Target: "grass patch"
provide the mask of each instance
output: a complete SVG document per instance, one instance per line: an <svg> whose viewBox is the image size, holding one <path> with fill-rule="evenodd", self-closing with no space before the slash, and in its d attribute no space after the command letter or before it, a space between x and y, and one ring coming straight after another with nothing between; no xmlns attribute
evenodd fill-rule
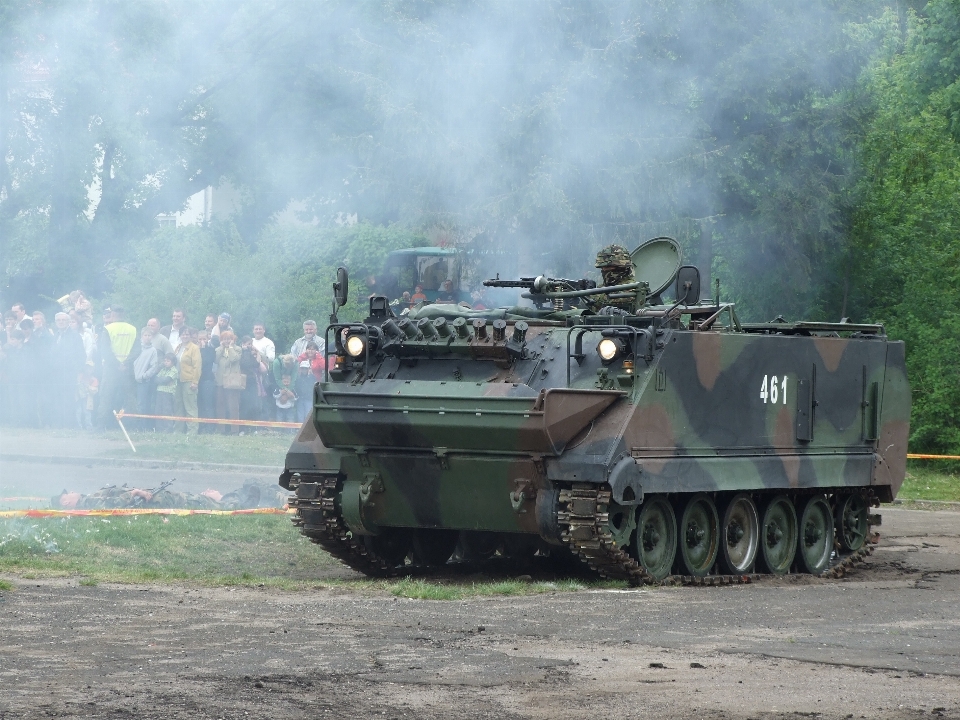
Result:
<svg viewBox="0 0 960 720"><path fill-rule="evenodd" d="M129 582L183 581L219 585L256 585L263 584L293 586L311 583L337 565L335 561L297 533L285 516L135 516L106 518L73 517L40 519L18 518L0 520L0 572L15 573L25 577L82 576L87 583L110 581Z"/></svg>
<svg viewBox="0 0 960 720"><path fill-rule="evenodd" d="M395 596L415 599L448 601L477 597L536 595L549 593L578 591L600 588L624 588L626 583L605 581L586 581L563 579L555 581L545 581L527 582L509 579L486 582L462 582L406 578L389 584L389 592Z"/></svg>
<svg viewBox="0 0 960 720"><path fill-rule="evenodd" d="M132 433L131 437L137 450L135 455L128 446L102 454L113 457L208 462L257 465L275 467L278 473L283 467L286 453L294 437L292 432L280 431L265 432L261 430L260 434L243 436L209 435L188 436L184 434L148 433ZM123 441L122 435L117 431L117 437ZM109 436L113 433L104 433Z"/></svg>
<svg viewBox="0 0 960 720"><path fill-rule="evenodd" d="M960 502L960 476L955 472L946 472L942 470L943 463L940 463L940 468L932 467L933 461L912 461L908 463L907 475L898 497L904 500L928 500Z"/></svg>
<svg viewBox="0 0 960 720"><path fill-rule="evenodd" d="M325 589L362 593L388 593L398 597L433 600L457 600L475 597L512 596L624 587L622 582L558 579L554 581L525 581L506 578L459 577L454 574L440 578L404 578L396 580L345 579L342 565L298 533L287 517L271 515L231 516L144 516L124 517L0 518L0 573L14 574L22 578L79 577L80 586L93 587L105 582L136 583L180 583L213 586L261 586L284 590Z"/></svg>
<svg viewBox="0 0 960 720"><path fill-rule="evenodd" d="M0 591L14 591L14 585L10 582L6 580L0 579Z"/></svg>

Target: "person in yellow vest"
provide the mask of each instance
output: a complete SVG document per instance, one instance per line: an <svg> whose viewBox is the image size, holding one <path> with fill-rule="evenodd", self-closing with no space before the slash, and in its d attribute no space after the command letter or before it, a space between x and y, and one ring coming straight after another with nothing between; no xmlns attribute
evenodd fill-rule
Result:
<svg viewBox="0 0 960 720"><path fill-rule="evenodd" d="M98 426L102 430L115 427L116 423L113 413L122 409L135 412L137 407L136 402L136 386L133 370L134 361L139 354L140 345L137 328L123 320L124 312L121 307L115 306L104 311L104 326L100 334L97 345L102 365Z"/></svg>
<svg viewBox="0 0 960 720"><path fill-rule="evenodd" d="M198 331L194 328L184 328L180 333L180 344L177 350L179 369L179 381L177 385L175 397L175 415L182 417L198 418L198 390L201 372L201 353L197 343ZM185 427L187 434L197 435L199 426L198 422L189 422L177 421L175 428L175 432Z"/></svg>

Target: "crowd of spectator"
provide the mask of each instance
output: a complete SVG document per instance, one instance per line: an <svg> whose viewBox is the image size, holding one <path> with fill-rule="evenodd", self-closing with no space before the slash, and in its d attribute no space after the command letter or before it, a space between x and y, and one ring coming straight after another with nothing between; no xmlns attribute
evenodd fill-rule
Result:
<svg viewBox="0 0 960 720"><path fill-rule="evenodd" d="M127 429L163 432L242 433L249 428L232 424L202 424L190 418L302 422L311 412L314 382L323 378L325 349L314 319L303 322L303 336L294 342L288 353L279 353L261 321L253 324L250 335L239 335L231 326L230 313L206 314L202 327L191 325L183 309L173 309L170 324L162 326L157 318L151 318L139 329L127 320L123 309L115 305L104 309L100 325L93 322L91 303L78 291L60 299L62 311L56 313L51 329L43 312L26 313L23 303L15 303L4 316L4 327L0 332L0 423L13 426L106 429L116 427L115 412L186 418L178 421L131 417Z"/></svg>

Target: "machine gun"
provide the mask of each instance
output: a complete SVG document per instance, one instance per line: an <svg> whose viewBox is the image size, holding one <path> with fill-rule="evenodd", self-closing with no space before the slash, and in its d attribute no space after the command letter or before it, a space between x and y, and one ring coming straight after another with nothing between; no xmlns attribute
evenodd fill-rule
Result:
<svg viewBox="0 0 960 720"><path fill-rule="evenodd" d="M596 282L585 279L578 280L549 278L542 276L521 278L517 280L500 280L499 273L495 279L483 281L483 285L487 287L512 288L525 288L531 290L536 294L543 294L549 292L556 292L592 289L596 287Z"/></svg>
<svg viewBox="0 0 960 720"><path fill-rule="evenodd" d="M530 277L523 277L518 280L501 280L498 274L495 279L483 281L483 286L490 287L527 289L528 293L523 293L522 297L531 299L539 308L552 301L555 309L560 310L564 309L564 299L555 299L551 296L556 293L565 293L581 291L588 291L596 287L596 281L585 279L576 280L560 278L549 278L544 276Z"/></svg>
<svg viewBox="0 0 960 720"><path fill-rule="evenodd" d="M565 309L570 301L580 302L581 297L583 302L590 306L595 306L599 303L586 299L605 295L612 299L631 298L638 296L638 290L642 289L640 303L645 300L649 287L644 281L614 286L598 287L595 281L585 279L577 280L548 278L544 276L538 276L534 278L521 278L517 280L501 280L498 275L496 279L484 281L483 285L489 287L524 288L528 290L520 296L530 300L539 308L551 301L556 311Z"/></svg>

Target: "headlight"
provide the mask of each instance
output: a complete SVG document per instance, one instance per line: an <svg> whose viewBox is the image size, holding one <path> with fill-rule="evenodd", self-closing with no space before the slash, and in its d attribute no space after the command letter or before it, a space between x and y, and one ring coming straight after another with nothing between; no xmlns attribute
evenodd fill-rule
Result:
<svg viewBox="0 0 960 720"><path fill-rule="evenodd" d="M616 358L619 353L623 350L623 343L619 339L607 338L603 338L599 343L597 347L597 351L599 355L604 362L609 362Z"/></svg>
<svg viewBox="0 0 960 720"><path fill-rule="evenodd" d="M362 337L355 335L351 335L346 339L345 348L347 352L350 356L355 358L361 356L365 350L365 343Z"/></svg>

